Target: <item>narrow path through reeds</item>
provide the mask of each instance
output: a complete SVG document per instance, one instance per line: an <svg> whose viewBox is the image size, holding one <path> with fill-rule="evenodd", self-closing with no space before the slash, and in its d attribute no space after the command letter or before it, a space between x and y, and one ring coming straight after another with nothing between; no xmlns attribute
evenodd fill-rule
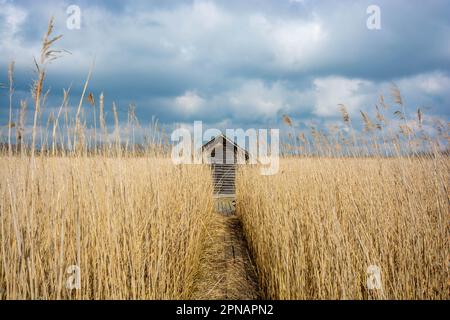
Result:
<svg viewBox="0 0 450 320"><path fill-rule="evenodd" d="M191 299L240 300L252 300L260 298L260 292L257 279L257 272L250 256L240 220L236 215L224 215L216 212L216 218L213 224L209 228L209 236L204 248L196 283Z"/></svg>

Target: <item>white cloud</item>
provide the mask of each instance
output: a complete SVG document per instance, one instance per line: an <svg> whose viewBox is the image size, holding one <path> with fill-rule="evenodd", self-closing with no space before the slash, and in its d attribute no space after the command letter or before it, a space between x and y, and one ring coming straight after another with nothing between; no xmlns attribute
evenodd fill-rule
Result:
<svg viewBox="0 0 450 320"><path fill-rule="evenodd" d="M261 81L250 81L245 83L240 87L237 90L227 93L227 99L230 103L230 107L234 110L237 115L246 116L250 114L262 116L269 116L275 114L286 103L284 100L285 98L283 89L278 83L270 87L265 86Z"/></svg>
<svg viewBox="0 0 450 320"><path fill-rule="evenodd" d="M178 110L185 114L191 114L197 112L204 104L204 99L203 99L194 91L187 91L181 96L176 97L175 100L175 106L176 104Z"/></svg>
<svg viewBox="0 0 450 320"><path fill-rule="evenodd" d="M26 20L27 14L24 10L7 2L1 3L0 21L4 20L0 27L0 53L19 45L19 40L14 36L19 32L22 25Z"/></svg>
<svg viewBox="0 0 450 320"><path fill-rule="evenodd" d="M263 119L268 121L272 121L276 120L280 112L295 112L307 111L308 102L311 102L311 95L309 91L304 91L292 89L288 89L282 82L275 82L271 84L266 84L259 80L248 80L228 90L214 94L210 96L200 95L195 91L188 91L171 101L167 101L167 106L185 115L199 119L209 118L213 121L223 122L229 121L229 119L236 119L240 121L257 121Z"/></svg>
<svg viewBox="0 0 450 320"><path fill-rule="evenodd" d="M27 16L26 12L18 7L8 3L2 3L2 11L0 11L0 16L3 17L5 22L1 29L3 34L11 37L18 32L20 27L25 20Z"/></svg>
<svg viewBox="0 0 450 320"><path fill-rule="evenodd" d="M338 115L339 113L338 104L344 104L351 113L364 107L364 103L368 98L366 91L369 86L373 86L371 82L359 79L349 79L341 77L327 77L325 78L318 78L313 81L315 93L315 103L314 112L316 115L325 117Z"/></svg>
<svg viewBox="0 0 450 320"><path fill-rule="evenodd" d="M306 112L308 108L308 103L311 99L308 91L303 91L300 89L288 88L285 83L278 81L268 84L258 80L250 80L243 83L238 87L221 94L215 99L217 103L228 107L235 118L247 121L253 121L259 119L263 119L266 121L275 121L281 112Z"/></svg>
<svg viewBox="0 0 450 320"><path fill-rule="evenodd" d="M450 93L450 77L440 72L434 72L432 73L421 74L414 77L403 79L399 81L399 85L405 89L413 91L414 90L419 90L427 94L437 94Z"/></svg>
<svg viewBox="0 0 450 320"><path fill-rule="evenodd" d="M194 18L198 22L199 22L201 27L208 29L212 29L217 27L224 23L228 18L223 12L219 10L217 6L212 2L200 1L196 0L192 6L190 16Z"/></svg>
<svg viewBox="0 0 450 320"><path fill-rule="evenodd" d="M320 78L314 79L313 83L315 100L314 109L314 114L321 117L332 117L340 115L338 105L343 103L351 114L357 114L359 110L368 111L373 111L374 106L378 103L379 95L383 94L388 102L392 104L390 94L392 82L375 82L362 79L356 79L333 76L330 77ZM415 113L417 107L422 106L432 107L436 98L450 103L450 77L444 73L438 72L433 72L429 73L425 73L414 76L401 78L394 81L398 86L409 113Z"/></svg>
<svg viewBox="0 0 450 320"><path fill-rule="evenodd" d="M259 14L250 17L250 26L259 32L261 37L264 41L264 46L270 50L274 56L276 64L283 68L290 67L300 68L310 61L323 47L327 39L327 36L323 28L322 24L316 16L314 20L284 19L280 20L276 19L270 19L263 15Z"/></svg>

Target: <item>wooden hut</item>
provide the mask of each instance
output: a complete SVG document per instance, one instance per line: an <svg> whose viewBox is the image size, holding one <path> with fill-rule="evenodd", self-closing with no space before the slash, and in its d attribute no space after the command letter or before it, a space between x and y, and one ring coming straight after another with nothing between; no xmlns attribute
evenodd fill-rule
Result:
<svg viewBox="0 0 450 320"><path fill-rule="evenodd" d="M219 198L223 197L230 198L235 198L235 188L236 166L239 164L245 163L249 158L249 153L245 150L229 139L224 135L222 134L217 136L202 146L202 152L203 162L211 165L214 188L214 197Z"/></svg>

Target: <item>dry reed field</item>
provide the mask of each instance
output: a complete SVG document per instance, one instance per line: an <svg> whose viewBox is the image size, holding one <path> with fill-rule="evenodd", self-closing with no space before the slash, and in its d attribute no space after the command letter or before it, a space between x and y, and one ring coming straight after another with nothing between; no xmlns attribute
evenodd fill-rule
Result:
<svg viewBox="0 0 450 320"><path fill-rule="evenodd" d="M174 166L168 159L87 157L71 158L37 157L32 172L28 158L9 158L5 156L1 158L0 209L0 287L3 299L190 299L199 295L204 298L223 288L208 279L216 272L218 281L222 271L200 267L204 250L219 245L210 238L216 232L209 170L201 166ZM257 270L263 299L448 299L448 197L449 165L447 157L430 159L282 159L279 174L267 177L259 175L257 168L241 168L238 180L238 211ZM368 291L365 283L369 264L382 268L382 291ZM81 290L66 290L67 265L80 265L82 278ZM236 287L227 289L238 295L241 282L232 281ZM215 268L209 261L207 268Z"/></svg>
<svg viewBox="0 0 450 320"><path fill-rule="evenodd" d="M29 159L1 157L0 162L0 198L0 299L189 299L200 257L201 247L206 235L205 230L212 217L211 185L208 171L203 167L174 167L169 160L144 159L72 158L36 158L35 171L29 171ZM66 290L67 277L66 268L71 265L79 265L81 272L81 290Z"/></svg>
<svg viewBox="0 0 450 320"><path fill-rule="evenodd" d="M449 299L449 204L448 200L449 162L447 157L407 159L335 159L323 158L282 160L279 174L269 177L260 176L256 169L243 169L238 180L238 213L242 220L259 273L259 279L266 298L275 299ZM380 266L382 286L381 290L368 291L366 286L367 268L371 265Z"/></svg>
<svg viewBox="0 0 450 320"><path fill-rule="evenodd" d="M169 135L154 122L140 140L135 139L135 130L142 132L132 104L128 108L127 121L120 121L116 103L106 107L103 94L89 92L90 69L80 97L76 97L75 105L69 104L70 90L64 91L62 104L50 113L46 109L46 84L47 66L62 52L51 48L61 37L52 37L53 23L51 19L43 42L29 99L13 106L14 64L9 67L9 117L6 130L0 132L0 300L19 299L316 299L449 299L449 217L449 123L431 123L420 108L413 112L407 112L398 87L392 86L392 96L395 106L388 106L382 95L373 114L361 112L361 125L351 118L346 107L340 104L343 125L327 130L314 126L299 132L288 115L283 115L286 139L282 141L279 173L271 176L261 176L257 165L239 166L237 181L237 216L219 216L214 207L211 171L208 165L176 165L171 161ZM381 288L368 290L367 273L372 265L381 270ZM81 287L76 290L66 288L71 266L78 266L81 273ZM230 243L236 245L229 257L220 254Z"/></svg>

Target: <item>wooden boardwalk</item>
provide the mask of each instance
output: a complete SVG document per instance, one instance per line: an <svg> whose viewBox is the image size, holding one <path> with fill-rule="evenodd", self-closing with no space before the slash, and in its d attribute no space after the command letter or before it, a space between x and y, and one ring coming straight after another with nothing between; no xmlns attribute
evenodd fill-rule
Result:
<svg viewBox="0 0 450 320"><path fill-rule="evenodd" d="M257 271L252 261L242 227L240 220L235 214L235 202L234 198L222 198L216 200L216 204L217 216L214 224L210 229L209 240L203 253L198 280L195 286L193 294L193 299L206 299L253 300L261 298L257 278Z"/></svg>
<svg viewBox="0 0 450 320"><path fill-rule="evenodd" d="M236 202L235 197L221 197L215 199L215 208L216 212L224 215L229 216L234 215L236 210Z"/></svg>

